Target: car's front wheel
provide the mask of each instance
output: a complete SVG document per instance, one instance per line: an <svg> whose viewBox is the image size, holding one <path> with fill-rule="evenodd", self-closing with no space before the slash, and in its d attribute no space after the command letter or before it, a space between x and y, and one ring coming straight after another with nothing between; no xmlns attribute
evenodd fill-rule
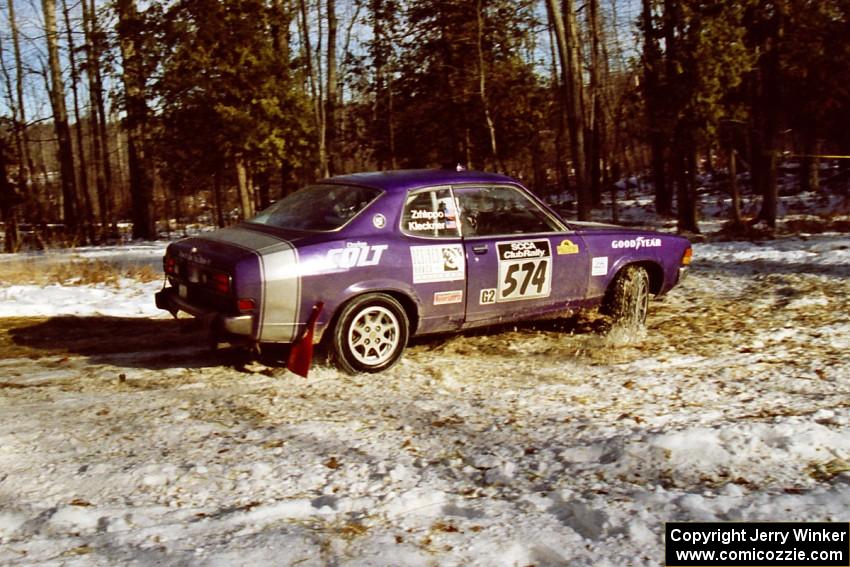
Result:
<svg viewBox="0 0 850 567"><path fill-rule="evenodd" d="M637 329L644 325L647 316L650 293L650 283L649 276L645 268L635 265L629 265L620 271L609 289L605 299L604 312L611 316L616 327L627 329Z"/></svg>
<svg viewBox="0 0 850 567"><path fill-rule="evenodd" d="M372 373L386 370L398 361L407 342L409 329L409 322L405 310L398 301L389 295L378 293L371 293L356 298L346 305L339 314L333 333L332 351L334 360L341 369L352 374L363 372Z"/></svg>

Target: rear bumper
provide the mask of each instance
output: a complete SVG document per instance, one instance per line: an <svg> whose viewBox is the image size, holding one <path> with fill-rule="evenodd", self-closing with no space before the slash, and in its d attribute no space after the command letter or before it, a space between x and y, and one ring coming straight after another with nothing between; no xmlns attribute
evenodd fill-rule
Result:
<svg viewBox="0 0 850 567"><path fill-rule="evenodd" d="M167 287L155 294L155 302L157 307L175 314L180 310L199 318L211 318L215 328L234 335L252 336L253 321L251 315L240 315L236 316L226 315L194 305L179 297L175 287Z"/></svg>

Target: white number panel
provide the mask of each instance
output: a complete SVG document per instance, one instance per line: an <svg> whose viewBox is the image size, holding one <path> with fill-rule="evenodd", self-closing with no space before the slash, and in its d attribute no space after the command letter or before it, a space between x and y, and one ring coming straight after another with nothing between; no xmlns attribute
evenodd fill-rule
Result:
<svg viewBox="0 0 850 567"><path fill-rule="evenodd" d="M551 292L552 262L550 241L544 240L500 242L496 244L498 253L499 286L497 293L497 302L503 302L548 297Z"/></svg>

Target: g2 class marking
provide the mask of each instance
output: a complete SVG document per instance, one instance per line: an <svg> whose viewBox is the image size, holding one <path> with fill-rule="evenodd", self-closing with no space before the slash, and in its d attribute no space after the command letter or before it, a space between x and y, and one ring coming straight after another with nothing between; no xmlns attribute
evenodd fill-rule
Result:
<svg viewBox="0 0 850 567"><path fill-rule="evenodd" d="M551 275L552 271L550 242L545 239L540 240L503 242L496 243L498 254L498 291L496 301L501 302L548 297L551 292Z"/></svg>
<svg viewBox="0 0 850 567"><path fill-rule="evenodd" d="M337 268L348 269L355 267L374 266L379 264L383 253L389 246L385 244L381 245L369 245L363 242L352 242L346 244L345 248L334 249L327 251L327 259L330 265Z"/></svg>
<svg viewBox="0 0 850 567"><path fill-rule="evenodd" d="M483 305L496 303L496 297L497 289L493 288L488 288L486 289L481 289L480 291L479 304Z"/></svg>

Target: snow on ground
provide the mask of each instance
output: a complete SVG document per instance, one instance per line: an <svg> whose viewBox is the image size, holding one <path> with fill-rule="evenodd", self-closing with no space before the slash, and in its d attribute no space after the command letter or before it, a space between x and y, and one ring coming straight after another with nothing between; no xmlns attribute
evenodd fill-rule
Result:
<svg viewBox="0 0 850 567"><path fill-rule="evenodd" d="M656 565L661 563L665 520L850 520L850 282L850 236L828 234L755 243L731 242L696 245L693 273L667 297L653 303L646 333L633 338L598 335L592 318L417 340L399 365L384 374L350 377L320 363L306 381L278 368L239 366L225 354L208 354L199 332L181 332L181 321L144 318L135 300L112 312L85 311L78 317L0 319L0 555L0 564L130 565ZM127 297L151 291L125 281L117 288ZM31 304L28 315L52 316L55 312ZM0 303L1 311L16 297L7 293Z"/></svg>
<svg viewBox="0 0 850 567"><path fill-rule="evenodd" d="M117 281L83 285L72 280L44 285L31 283L4 285L0 288L0 317L57 316L65 315L92 316L164 317L168 315L155 307L151 298L162 286L162 281L141 283L128 278L118 278ZM79 247L70 252L59 250L43 252L0 255L0 273L12 264L17 271L37 271L56 264L71 264L95 261L101 261L118 270L146 266L161 271L161 264L166 242L155 242L125 246Z"/></svg>

